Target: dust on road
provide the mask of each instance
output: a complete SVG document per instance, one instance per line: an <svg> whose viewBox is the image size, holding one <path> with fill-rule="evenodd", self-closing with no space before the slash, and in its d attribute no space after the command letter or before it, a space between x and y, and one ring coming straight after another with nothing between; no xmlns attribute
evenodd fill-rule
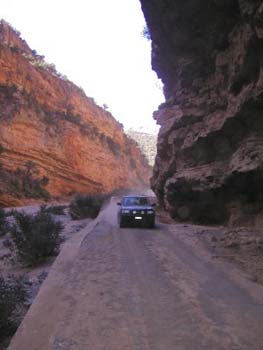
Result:
<svg viewBox="0 0 263 350"><path fill-rule="evenodd" d="M213 261L209 252L197 245L193 246L189 240L183 240L184 225L160 225L154 230L136 228L126 229L118 229L116 221L116 204L113 200L99 218L95 227L84 239L76 254L54 267L46 281L44 286L10 346L10 350L57 350L61 349L74 350L190 350L208 349L213 350L263 350L263 288L237 272L229 263Z"/></svg>

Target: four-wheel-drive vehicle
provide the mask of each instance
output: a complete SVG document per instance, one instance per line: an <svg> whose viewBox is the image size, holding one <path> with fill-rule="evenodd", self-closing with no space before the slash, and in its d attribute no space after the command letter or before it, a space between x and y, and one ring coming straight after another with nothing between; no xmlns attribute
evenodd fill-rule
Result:
<svg viewBox="0 0 263 350"><path fill-rule="evenodd" d="M154 228L155 224L155 212L154 208L155 204L151 204L146 196L137 196L131 195L122 197L121 202L117 203L120 207L118 214L118 223L120 227L125 227L137 223L147 227Z"/></svg>

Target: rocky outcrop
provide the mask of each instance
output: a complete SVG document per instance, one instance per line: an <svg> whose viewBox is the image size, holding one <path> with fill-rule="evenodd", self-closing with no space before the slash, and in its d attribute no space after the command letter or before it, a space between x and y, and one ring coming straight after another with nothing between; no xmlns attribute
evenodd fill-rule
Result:
<svg viewBox="0 0 263 350"><path fill-rule="evenodd" d="M56 72L54 65L48 64L19 37L19 33L14 30L5 22L1 20L0 25L0 159L1 166L0 175L0 205L18 205L27 202L27 198L59 197L64 196L77 192L95 193L106 192L122 188L132 188L146 185L150 175L150 169L145 158L141 153L136 143L126 136L121 125L114 119L110 113L96 105L93 99L87 97L81 89Z"/></svg>
<svg viewBox="0 0 263 350"><path fill-rule="evenodd" d="M146 157L150 165L153 166L154 164L155 159L156 155L156 151L157 135L144 132L131 129L130 129L128 130L127 131L127 135L137 142L141 150Z"/></svg>
<svg viewBox="0 0 263 350"><path fill-rule="evenodd" d="M166 101L153 116L161 126L159 134L157 156L152 179L152 186L162 204L170 211L171 215L177 219L216 223L230 222L232 224L260 224L263 210L263 90L263 8L261 0L229 0L211 1L191 0L187 1L175 0L141 0L142 6L152 39L152 66L163 82Z"/></svg>

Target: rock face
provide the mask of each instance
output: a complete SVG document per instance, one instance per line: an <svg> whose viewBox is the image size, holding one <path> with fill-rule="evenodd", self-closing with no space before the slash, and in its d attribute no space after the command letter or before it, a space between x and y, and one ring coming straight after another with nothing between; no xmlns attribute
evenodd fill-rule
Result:
<svg viewBox="0 0 263 350"><path fill-rule="evenodd" d="M122 188L133 188L147 184L150 174L150 168L135 142L126 137L120 124L114 119L110 113L96 105L92 98L88 98L81 89L56 72L54 65L48 64L19 37L19 33L14 30L5 22L1 20L0 25L0 185L0 205L18 205L27 202L27 198L59 197L78 192L107 192Z"/></svg>
<svg viewBox="0 0 263 350"><path fill-rule="evenodd" d="M261 1L253 0L222 0L216 1L188 0L141 0L142 7L152 39L152 66L163 82L166 101L153 116L161 126L158 139L157 155L152 182L152 186L160 201L170 212L173 217L185 220L217 223L229 222L233 224L260 224L263 210L263 92L263 6Z"/></svg>
<svg viewBox="0 0 263 350"><path fill-rule="evenodd" d="M141 150L146 157L150 165L153 166L154 164L155 159L156 155L156 151L157 135L131 129L127 130L127 135L137 142Z"/></svg>

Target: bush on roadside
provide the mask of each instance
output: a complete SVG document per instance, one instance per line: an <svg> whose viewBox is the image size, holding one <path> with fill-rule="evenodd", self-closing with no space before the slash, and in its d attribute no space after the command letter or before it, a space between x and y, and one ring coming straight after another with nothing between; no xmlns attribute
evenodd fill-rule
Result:
<svg viewBox="0 0 263 350"><path fill-rule="evenodd" d="M20 260L27 265L34 266L45 260L45 259L58 253L61 240L60 234L63 228L63 225L53 219L50 213L45 212L42 208L35 216L22 213L16 213L15 216L16 223L12 226L11 230L12 248Z"/></svg>
<svg viewBox="0 0 263 350"><path fill-rule="evenodd" d="M100 211L103 204L106 199L106 195L77 195L74 200L70 203L69 210L69 212L73 220L75 220L87 218L96 218Z"/></svg>
<svg viewBox="0 0 263 350"><path fill-rule="evenodd" d="M17 319L18 308L22 306L25 301L27 296L26 289L25 277L21 276L16 276L10 275L5 278L0 275L0 330L1 338L10 335L14 333L19 322Z"/></svg>
<svg viewBox="0 0 263 350"><path fill-rule="evenodd" d="M6 214L4 210L5 209L0 208L0 236L2 236L6 234L9 228L8 222L7 222L6 218Z"/></svg>
<svg viewBox="0 0 263 350"><path fill-rule="evenodd" d="M48 206L44 205L42 206L41 207L41 208L44 212L49 213L55 215L65 215L64 209L65 210L67 206L63 205Z"/></svg>
<svg viewBox="0 0 263 350"><path fill-rule="evenodd" d="M5 212L5 214L6 217L11 217L17 215L15 214L19 212L15 209L11 209Z"/></svg>

